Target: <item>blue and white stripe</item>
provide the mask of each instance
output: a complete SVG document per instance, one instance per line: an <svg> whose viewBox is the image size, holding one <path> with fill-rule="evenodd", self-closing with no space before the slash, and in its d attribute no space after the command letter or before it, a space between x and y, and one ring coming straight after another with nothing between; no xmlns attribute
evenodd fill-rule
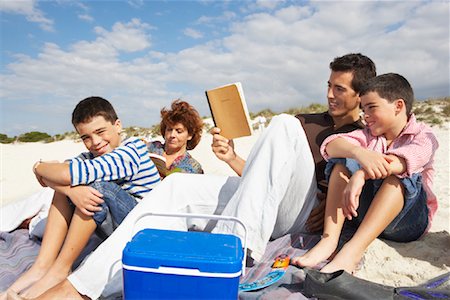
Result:
<svg viewBox="0 0 450 300"><path fill-rule="evenodd" d="M69 161L70 165L71 181L71 186L84 185L97 181L113 181L120 185L126 191L137 198L141 198L147 193L151 191L157 183L161 181L158 171L156 167L150 158L146 144L141 140L137 138L129 138L122 142L122 144L111 152L98 157L93 157L92 153L83 153Z"/></svg>

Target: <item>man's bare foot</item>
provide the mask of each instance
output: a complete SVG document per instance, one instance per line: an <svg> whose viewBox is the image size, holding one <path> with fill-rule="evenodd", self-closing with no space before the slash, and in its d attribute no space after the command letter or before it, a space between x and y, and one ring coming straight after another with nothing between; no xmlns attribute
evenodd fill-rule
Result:
<svg viewBox="0 0 450 300"><path fill-rule="evenodd" d="M57 272L52 269L50 269L41 279L24 291L20 293L20 296L27 299L32 299L36 298L44 293L56 285L65 280L68 274L65 272Z"/></svg>
<svg viewBox="0 0 450 300"><path fill-rule="evenodd" d="M337 242L335 242L325 238L323 238L319 243L302 256L295 257L291 260L291 264L296 265L302 267L314 267L329 258L334 252L337 246Z"/></svg>
<svg viewBox="0 0 450 300"><path fill-rule="evenodd" d="M327 273L331 273L340 270L344 270L351 274L354 272L358 264L361 260L364 252L361 253L354 249L351 249L351 247L346 247L346 244L336 255L331 262L322 268L320 272Z"/></svg>
<svg viewBox="0 0 450 300"><path fill-rule="evenodd" d="M7 291L11 292L11 294L18 294L22 291L29 287L33 284L39 280L47 273L48 269L44 267L40 267L36 264L34 264L31 268L24 273L9 287Z"/></svg>

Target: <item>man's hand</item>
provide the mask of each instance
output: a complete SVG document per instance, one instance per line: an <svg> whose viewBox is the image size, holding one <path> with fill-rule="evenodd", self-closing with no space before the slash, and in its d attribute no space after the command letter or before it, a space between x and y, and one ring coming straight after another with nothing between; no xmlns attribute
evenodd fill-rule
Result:
<svg viewBox="0 0 450 300"><path fill-rule="evenodd" d="M220 128L215 127L209 132L213 135L212 150L217 157L221 160L225 162L235 171L237 175L242 176L246 161L239 156L235 153L233 140L229 140L224 137L220 135Z"/></svg>
<svg viewBox="0 0 450 300"><path fill-rule="evenodd" d="M234 150L234 145L233 140L229 140L224 137L220 135L220 134L221 129L216 127L212 128L210 132L213 136L212 146L212 150L216 156L216 157L225 162L229 162L234 159L236 158L236 154Z"/></svg>
<svg viewBox="0 0 450 300"><path fill-rule="evenodd" d="M348 183L343 193L343 203L342 207L344 216L349 220L352 220L353 217L357 217L357 209L359 206L359 198L361 194L362 189L365 183L365 174L363 170L358 170L353 174Z"/></svg>
<svg viewBox="0 0 450 300"><path fill-rule="evenodd" d="M315 232L322 231L323 229L324 222L324 218L326 203L326 194L318 191L317 196L317 197L319 201L318 207L317 205L311 212L306 222L306 227L309 232Z"/></svg>
<svg viewBox="0 0 450 300"><path fill-rule="evenodd" d="M366 172L368 178L373 179L384 179L392 174L392 169L389 163L393 161L386 155L373 151L362 148L358 148L355 153L355 157L361 166Z"/></svg>
<svg viewBox="0 0 450 300"><path fill-rule="evenodd" d="M79 186L71 187L66 194L80 211L84 214L88 216L93 216L95 212L103 210L98 205L104 202L102 198L103 196L100 192L90 186L80 185Z"/></svg>

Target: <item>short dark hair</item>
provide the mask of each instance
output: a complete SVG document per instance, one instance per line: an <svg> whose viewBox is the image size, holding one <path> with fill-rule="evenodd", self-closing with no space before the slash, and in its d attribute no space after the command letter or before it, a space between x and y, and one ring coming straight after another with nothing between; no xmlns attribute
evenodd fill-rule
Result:
<svg viewBox="0 0 450 300"><path fill-rule="evenodd" d="M360 93L361 88L367 80L376 76L376 67L373 61L368 57L359 53L351 53L340 57L336 57L330 64L330 70L337 72L353 72L353 77L351 85L355 92Z"/></svg>
<svg viewBox="0 0 450 300"><path fill-rule="evenodd" d="M414 100L414 93L412 88L409 82L401 75L394 73L386 73L378 76L368 81L363 87L361 91L360 96L365 95L370 92L376 92L381 98L385 99L390 102L392 102L398 99L403 99L405 103L407 117L411 113Z"/></svg>
<svg viewBox="0 0 450 300"><path fill-rule="evenodd" d="M165 135L165 131L168 126L173 126L179 123L183 124L187 128L188 132L192 137L191 140L187 140L187 150L191 150L195 148L200 141L203 127L203 122L199 114L195 108L187 102L177 99L172 102L170 109L163 108L161 111L161 116L160 131L163 137Z"/></svg>
<svg viewBox="0 0 450 300"><path fill-rule="evenodd" d="M78 103L73 111L72 116L72 123L75 127L81 123L85 123L89 121L93 118L97 116L103 116L105 120L110 122L114 124L118 118L116 113L113 107L110 102L103 98L95 96L93 96L82 100Z"/></svg>

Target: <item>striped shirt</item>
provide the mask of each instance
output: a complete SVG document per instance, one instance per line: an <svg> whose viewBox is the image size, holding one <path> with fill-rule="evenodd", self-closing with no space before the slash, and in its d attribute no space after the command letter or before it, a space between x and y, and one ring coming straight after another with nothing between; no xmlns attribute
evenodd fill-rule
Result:
<svg viewBox="0 0 450 300"><path fill-rule="evenodd" d="M382 136L372 136L368 128L357 130L352 132L333 135L324 140L321 147L321 153L326 160L330 158L326 152L326 145L333 140L339 137L345 138L348 142L377 152L389 155L390 154L404 159L406 163L406 171L402 174L396 175L400 178L410 177L412 174L421 173L422 177L423 186L427 196L427 204L429 211L429 226L438 206L437 199L432 190L434 171L433 165L434 161L434 155L439 145L437 140L430 127L422 123L417 122L413 113L408 122L403 130L398 137L394 139L388 148L386 137Z"/></svg>
<svg viewBox="0 0 450 300"><path fill-rule="evenodd" d="M113 181L139 200L152 190L156 184L160 182L160 177L157 169L149 156L146 144L141 140L137 138L128 138L122 142L120 146L116 148L111 152L95 158L92 153L88 152L82 153L69 161L72 186L83 185L89 184L96 181Z"/></svg>

